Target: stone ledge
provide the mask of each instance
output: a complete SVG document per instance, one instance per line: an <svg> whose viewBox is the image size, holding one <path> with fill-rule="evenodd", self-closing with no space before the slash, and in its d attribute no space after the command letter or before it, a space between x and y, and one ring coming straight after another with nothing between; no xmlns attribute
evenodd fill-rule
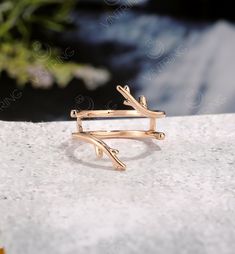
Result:
<svg viewBox="0 0 235 254"><path fill-rule="evenodd" d="M14 122L0 122L0 246L4 247L7 254L77 253L81 254L94 253L108 254L129 253L141 254L170 253L233 253L235 248L235 169L234 165L235 155L235 114L211 115L160 119L158 129L167 133L166 141L151 141L111 140L107 143L120 150L120 157L127 165L127 172L115 172L109 159L96 160L93 146L71 139L71 132L75 130L75 122L28 123ZM88 121L85 126L89 129L107 128L112 129L132 127L143 129L147 124L146 120L126 120Z"/></svg>

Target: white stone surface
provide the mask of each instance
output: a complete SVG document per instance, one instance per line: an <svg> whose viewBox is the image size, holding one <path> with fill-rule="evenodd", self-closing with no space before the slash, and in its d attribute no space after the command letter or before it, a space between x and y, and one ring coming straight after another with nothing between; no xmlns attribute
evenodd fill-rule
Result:
<svg viewBox="0 0 235 254"><path fill-rule="evenodd" d="M127 171L123 172L114 171L108 158L96 160L93 146L72 139L70 134L75 128L75 122L30 123L0 122L0 246L4 246L7 254L42 254L46 253L87 254L93 253L108 254L137 254L214 253L224 254L234 253L235 247L235 134L235 115L220 115L166 118L159 121L159 129L167 133L167 138L163 141L149 141L113 140L108 142L111 146L120 150L120 157L128 166ZM129 127L137 126L142 129L147 125L145 120L133 120L91 121L85 123L88 129L106 128Z"/></svg>

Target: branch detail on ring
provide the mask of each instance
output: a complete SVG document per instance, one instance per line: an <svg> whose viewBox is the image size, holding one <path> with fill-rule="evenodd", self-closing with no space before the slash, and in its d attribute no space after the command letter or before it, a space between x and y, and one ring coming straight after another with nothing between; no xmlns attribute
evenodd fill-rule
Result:
<svg viewBox="0 0 235 254"><path fill-rule="evenodd" d="M134 108L131 110L85 110L81 111L77 110L71 110L71 117L77 119L77 132L73 133L73 137L94 145L97 158L102 158L104 152L111 160L115 169L120 170L125 170L126 166L117 156L119 151L108 146L102 139L127 138L133 139L146 138L153 138L159 140L163 140L165 137L165 133L156 131L156 119L159 118L165 117L165 112L161 111L153 111L148 108L147 101L145 96L140 96L138 101L131 95L129 86L117 86L117 91L125 98L123 104ZM129 118L127 117L136 118L140 118L144 117L150 119L150 123L149 130L145 131L137 130L131 130L97 131L84 131L82 125L82 119L97 118Z"/></svg>

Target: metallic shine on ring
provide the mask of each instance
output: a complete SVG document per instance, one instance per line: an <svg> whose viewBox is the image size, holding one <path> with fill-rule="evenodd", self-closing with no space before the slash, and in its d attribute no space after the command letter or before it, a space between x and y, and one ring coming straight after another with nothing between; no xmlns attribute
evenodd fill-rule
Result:
<svg viewBox="0 0 235 254"><path fill-rule="evenodd" d="M75 110L71 110L71 117L77 119L77 132L73 133L73 137L77 138L85 142L92 143L95 147L95 151L98 158L102 158L104 153L109 156L112 162L115 169L120 170L125 170L126 166L117 156L119 151L108 146L102 139L111 139L118 138L131 139L150 138L154 138L158 140L162 140L165 138L165 134L162 132L156 132L156 118L160 118L165 117L165 112L161 111L152 111L148 109L147 104L146 98L144 96L140 96L138 101L131 95L130 90L128 86L117 86L117 91L122 94L125 99L123 104L133 108L133 110L87 110L81 111ZM114 118L112 117L130 118L128 117L136 118L140 118L144 117L150 119L150 125L149 129L145 131L137 130L125 130L103 131L84 131L82 125L82 119L95 118Z"/></svg>

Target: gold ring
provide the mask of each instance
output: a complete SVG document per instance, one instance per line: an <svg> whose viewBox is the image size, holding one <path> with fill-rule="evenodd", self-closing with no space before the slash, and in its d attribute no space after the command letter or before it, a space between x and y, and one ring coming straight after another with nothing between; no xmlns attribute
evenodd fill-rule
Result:
<svg viewBox="0 0 235 254"><path fill-rule="evenodd" d="M149 110L147 106L147 102L145 96L140 96L138 101L131 95L130 90L128 86L117 86L117 91L121 93L125 99L124 101L124 105L131 106L134 110L85 110L81 111L75 110L71 110L71 117L77 119L77 132L73 133L73 137L77 138L83 141L93 144L95 147L96 154L98 158L102 158L104 152L108 156L109 156L112 162L115 169L120 170L125 170L126 166L117 156L119 151L108 146L102 139L125 138L137 139L142 138L154 138L159 140L163 140L165 138L165 134L162 132L156 132L156 118L160 118L165 117L165 112L161 111L153 111ZM147 131L135 130L131 130L97 131L84 131L82 125L82 119L95 118L109 118L114 117L128 118L126 117L139 118L144 117L150 119L150 127Z"/></svg>

